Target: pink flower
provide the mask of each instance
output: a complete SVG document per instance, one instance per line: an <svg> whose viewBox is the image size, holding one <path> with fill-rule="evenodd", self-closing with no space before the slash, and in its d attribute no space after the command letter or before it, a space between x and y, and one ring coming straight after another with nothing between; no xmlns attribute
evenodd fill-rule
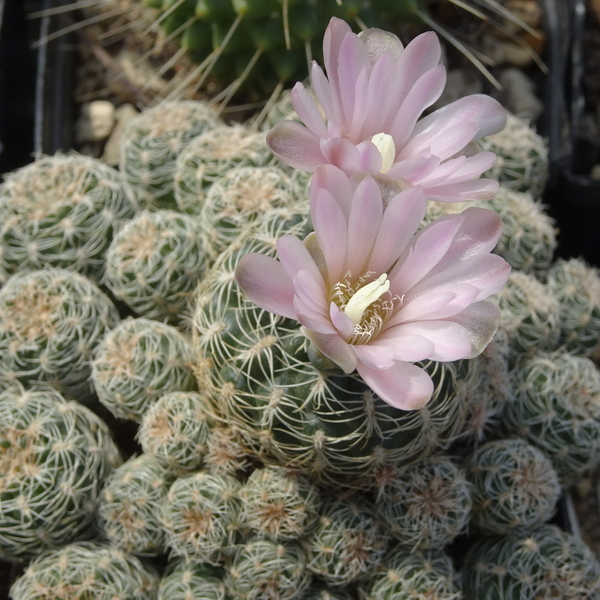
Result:
<svg viewBox="0 0 600 600"><path fill-rule="evenodd" d="M476 356L485 348L498 326L499 314L497 308L484 299L502 289L511 268L501 257L491 254L501 232L501 220L494 211L471 207L461 214L442 217L416 232L425 213L426 199L420 187L402 191L385 203L375 179L362 173L349 178L335 166L325 165L317 170L311 184L310 201L314 231L303 241L290 235L279 238L277 248L279 261L261 254L248 254L241 259L236 272L237 282L246 295L263 309L301 322L304 333L320 351L348 373L357 370L367 384L386 402L401 409L415 409L424 405L433 393L433 382L422 369L410 363L424 360L449 361Z"/></svg>
<svg viewBox="0 0 600 600"><path fill-rule="evenodd" d="M306 126L287 120L276 125L268 135L267 142L273 153L290 166L312 172L321 164L334 164L349 176L360 171L380 173L385 177L423 188L428 199L445 202L491 199L499 186L496 181L478 178L495 163L495 155L490 152L479 152L473 141L504 129L506 113L499 103L486 95L472 95L456 101L418 121L420 114L440 97L446 82L446 72L440 61L440 46L437 36L432 32L421 34L404 48L395 35L378 29L369 29L356 36L344 21L333 17L324 36L324 56L328 79L316 62L312 66L311 83L326 120L314 100L301 83L297 83L292 92L292 101L297 114Z"/></svg>

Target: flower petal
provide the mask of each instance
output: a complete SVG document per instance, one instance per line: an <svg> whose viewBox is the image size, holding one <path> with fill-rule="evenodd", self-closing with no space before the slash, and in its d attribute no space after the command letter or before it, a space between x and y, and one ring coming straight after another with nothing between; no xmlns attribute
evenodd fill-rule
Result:
<svg viewBox="0 0 600 600"><path fill-rule="evenodd" d="M403 333L400 328L394 328L393 331L383 333L369 343L369 346L384 348L390 357L397 361L406 362L415 362L424 360L431 356L434 351L434 346L432 342L424 337L407 333Z"/></svg>
<svg viewBox="0 0 600 600"><path fill-rule="evenodd" d="M354 371L357 365L357 358L352 346L348 344L337 334L322 334L302 327L300 331L316 346L319 351L341 367L344 372L348 374Z"/></svg>
<svg viewBox="0 0 600 600"><path fill-rule="evenodd" d="M338 332L344 340L348 339L354 331L354 324L350 318L332 301L330 304L330 317L331 321Z"/></svg>
<svg viewBox="0 0 600 600"><path fill-rule="evenodd" d="M493 199L499 188L499 182L489 179L475 179L477 180L466 181L449 185L438 186L429 188L425 185L425 192L429 200L441 202L454 202L476 200L482 201Z"/></svg>
<svg viewBox="0 0 600 600"><path fill-rule="evenodd" d="M355 145L346 139L337 137L330 139L320 139L320 151L326 162L339 168L348 176L362 170L360 153Z"/></svg>
<svg viewBox="0 0 600 600"><path fill-rule="evenodd" d="M413 335L423 337L431 342L434 347L434 351L428 358L432 360L446 362L466 358L471 354L471 338L468 331L457 323L446 320L437 321L420 321L401 324L385 331L387 336L398 335Z"/></svg>
<svg viewBox="0 0 600 600"><path fill-rule="evenodd" d="M304 244L301 240L292 235L285 235L277 240L277 255L288 276L293 280L298 271L302 270L307 271L314 281L318 282L323 296L325 295L325 288L322 275L318 267L310 253Z"/></svg>
<svg viewBox="0 0 600 600"><path fill-rule="evenodd" d="M430 293L418 295L408 292L404 299L401 309L397 311L389 322L389 326L405 322L420 320L435 320L444 319L460 312L470 305L475 299L479 293L479 289L465 284L451 284L445 289L441 289Z"/></svg>
<svg viewBox="0 0 600 600"><path fill-rule="evenodd" d="M310 185L310 211L314 214L316 199L320 189L328 190L340 207L346 219L349 218L351 206L354 190L346 174L336 166L328 164L324 164L316 170Z"/></svg>
<svg viewBox="0 0 600 600"><path fill-rule="evenodd" d="M355 352L359 362L368 367L376 369L387 369L393 366L394 364L393 352L390 352L390 348L382 345L366 344L362 345L357 345L353 346Z"/></svg>
<svg viewBox="0 0 600 600"><path fill-rule="evenodd" d="M380 58L385 54L397 59L403 52L404 46L396 35L387 31L376 28L370 28L360 32L358 35L359 39L363 42L367 50L371 64L373 67Z"/></svg>
<svg viewBox="0 0 600 600"><path fill-rule="evenodd" d="M420 224L426 212L426 200L422 188L413 188L397 195L389 202L382 217L367 269L379 274L389 271L401 255Z"/></svg>
<svg viewBox="0 0 600 600"><path fill-rule="evenodd" d="M359 373L367 385L384 401L394 407L403 410L415 410L421 408L430 400L434 390L433 382L424 370L412 364L396 361L392 367L384 370L371 368L359 362L356 367Z"/></svg>
<svg viewBox="0 0 600 600"><path fill-rule="evenodd" d="M371 177L365 177L359 184L353 197L348 226L348 238L346 256L346 266L355 279L364 272L365 265L371 254L381 222L383 211L381 196L378 186Z"/></svg>
<svg viewBox="0 0 600 600"><path fill-rule="evenodd" d="M479 355L483 351L494 336L498 328L500 321L500 313L497 307L490 302L484 301L473 304L465 310L448 320L450 320L462 326L469 333L471 341L471 353L465 358L472 358Z"/></svg>
<svg viewBox="0 0 600 600"><path fill-rule="evenodd" d="M266 142L273 154L285 163L292 167L311 172L327 161L320 150L318 138L304 126L296 122L285 120L277 124L266 136Z"/></svg>
<svg viewBox="0 0 600 600"><path fill-rule="evenodd" d="M280 263L272 258L261 254L251 253L242 257L237 266L235 276L237 283L247 297L253 302L264 309L287 318L296 319L296 313L294 307L294 289L292 281Z"/></svg>
<svg viewBox="0 0 600 600"><path fill-rule="evenodd" d="M459 183L477 178L478 177L493 166L496 160L496 155L491 152L480 152L470 157L462 156L448 160L441 164L437 170L430 176L421 180L419 184L429 188L441 184L447 185Z"/></svg>
<svg viewBox="0 0 600 600"><path fill-rule="evenodd" d="M292 90L291 95L292 104L296 112L302 121L317 138L326 137L328 134L325 122L313 98L304 87L302 83L298 81Z"/></svg>

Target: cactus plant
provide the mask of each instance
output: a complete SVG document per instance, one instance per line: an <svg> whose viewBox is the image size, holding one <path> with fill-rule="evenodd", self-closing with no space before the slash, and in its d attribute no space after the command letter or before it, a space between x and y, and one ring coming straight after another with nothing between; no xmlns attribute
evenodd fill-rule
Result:
<svg viewBox="0 0 600 600"><path fill-rule="evenodd" d="M589 359L558 351L553 353L541 353L520 364L519 368L513 371L515 395L514 399L506 405L503 420L504 427L512 434L521 437L544 452L551 460L562 481L567 484L597 465L600 460L600 375L594 363Z"/></svg>
<svg viewBox="0 0 600 600"><path fill-rule="evenodd" d="M540 198L543 191L549 175L548 149L546 142L526 121L508 113L506 126L502 131L484 138L478 143L483 150L493 152L498 156L495 165L487 172L486 176L499 181L505 188L524 193L529 193L535 199Z"/></svg>
<svg viewBox="0 0 600 600"><path fill-rule="evenodd" d="M303 476L278 467L266 467L257 469L251 474L240 493L243 504L241 519L245 525L252 529L255 535L263 535L278 542L303 537L316 519L320 501L318 492L315 486Z"/></svg>
<svg viewBox="0 0 600 600"><path fill-rule="evenodd" d="M153 213L147 212L142 213L125 225L114 238L107 252L105 277L104 281L116 297L122 300L139 315L160 320L168 320L175 323L181 320L181 315L186 312L190 297L208 265L202 246L200 229L197 221L174 211L161 210Z"/></svg>
<svg viewBox="0 0 600 600"><path fill-rule="evenodd" d="M411 550L418 549L423 550L443 547L464 531L469 521L471 506L471 488L463 470L459 467L447 456L438 456L425 459L412 465L401 472L388 488L383 496L377 499L377 513L383 524L385 530L397 540L399 544Z"/></svg>
<svg viewBox="0 0 600 600"><path fill-rule="evenodd" d="M123 551L144 556L154 556L163 554L165 549L164 534L160 521L160 512L169 488L169 477L154 458L150 455L143 454L129 460L114 471L108 479L100 497L98 507L98 520L100 528L108 540Z"/></svg>
<svg viewBox="0 0 600 600"><path fill-rule="evenodd" d="M38 271L20 272L12 276L0 291L0 390L17 381L27 385L35 381L48 381L64 395L86 403L93 401L90 378L92 352L107 331L116 325L119 319L117 310L111 301L95 284L76 272L63 269L46 269Z"/></svg>
<svg viewBox="0 0 600 600"><path fill-rule="evenodd" d="M177 391L195 391L196 381L192 371L193 351L187 339L173 327L162 323L141 318L137 319L128 318L123 321L106 335L96 350L92 364L92 378L99 399L116 417L141 421L148 408L164 394Z"/></svg>
<svg viewBox="0 0 600 600"><path fill-rule="evenodd" d="M399 546L393 550L383 563L383 568L374 574L370 586L367 600L412 600L418 598L432 598L436 600L462 600L462 595L459 584L459 579L449 556L438 550L426 552L416 551L411 552Z"/></svg>
<svg viewBox="0 0 600 600"><path fill-rule="evenodd" d="M113 600L117 598L124 600L155 600L158 583L158 575L149 565L145 565L137 558L109 545L90 542L80 542L43 554L28 566L24 573L11 588L10 592L12 600L48 600L52 599L71 600Z"/></svg>
<svg viewBox="0 0 600 600"><path fill-rule="evenodd" d="M393 408L374 395L356 375L348 376L332 370L313 354L318 369L309 361L311 351L297 323L266 313L244 298L233 278L239 257L251 251L273 255L277 239L285 232L302 234L305 227L306 206L302 204L273 211L267 215L245 240L240 240L220 257L198 289L194 336L198 359L196 370L200 385L230 424L239 430L245 442L263 461L280 462L323 480L370 486L379 472L386 466L406 463L448 445L457 435L463 426L467 408L465 400L455 388L464 366L454 363L428 363L427 367L436 383L435 398L419 411L403 411Z"/></svg>
<svg viewBox="0 0 600 600"><path fill-rule="evenodd" d="M217 115L206 103L187 101L174 101L161 103L139 115L128 124L121 141L120 169L125 179L132 189L141 207L149 210L177 208L174 193L174 175L176 158L193 138L216 126L219 122Z"/></svg>
<svg viewBox="0 0 600 600"><path fill-rule="evenodd" d="M346 498L342 496L327 499L321 511L318 524L308 537L305 543L308 569L332 586L343 586L366 579L379 564L384 554L389 537L388 533L380 527L374 515L374 506L366 497L358 493Z"/></svg>
<svg viewBox="0 0 600 600"><path fill-rule="evenodd" d="M560 306L558 301L543 284L534 277L518 271L513 271L505 287L491 300L499 307L501 314L501 328L509 338L509 359L512 363L521 355L530 355L540 350L545 351L555 350L558 346L560 330Z"/></svg>
<svg viewBox="0 0 600 600"><path fill-rule="evenodd" d="M301 597L311 581L310 574L307 570L302 549L296 543L278 544L268 539L256 539L238 548L231 562L226 579L227 590L232 597L237 600L294 600Z"/></svg>
<svg viewBox="0 0 600 600"><path fill-rule="evenodd" d="M490 535L524 535L541 526L553 516L561 490L559 480L550 460L539 450L521 439L490 441L480 447L471 455L466 464L467 477L472 486L473 507L472 512L472 522L480 532Z"/></svg>
<svg viewBox="0 0 600 600"><path fill-rule="evenodd" d="M269 167L242 167L233 169L213 184L207 194L199 219L199 223L202 233L203 250L213 260L226 249L241 232L249 227L252 222L274 208L290 206L304 195L302 187L277 166Z"/></svg>
<svg viewBox="0 0 600 600"><path fill-rule="evenodd" d="M218 475L202 471L176 479L170 488L162 509L162 521L166 534L167 542L172 554L217 565L230 553L239 536L240 520L239 522L240 505L239 492L241 485L239 481L230 475Z"/></svg>
<svg viewBox="0 0 600 600"><path fill-rule="evenodd" d="M548 289L559 300L561 322L559 342L571 353L582 356L591 356L600 341L600 278L597 269L591 267L582 260L576 258L568 260L558 259L552 266L548 275Z"/></svg>
<svg viewBox="0 0 600 600"><path fill-rule="evenodd" d="M207 442L207 450L204 460L206 468L211 472L217 474L227 474L236 476L247 471L251 464L251 458L237 431L229 427L223 426L213 426L210 431Z"/></svg>
<svg viewBox="0 0 600 600"><path fill-rule="evenodd" d="M107 478L120 461L119 453L105 424L90 410L76 402L68 402L55 390L47 385L39 384L29 391L18 385L0 393L0 554L4 560L22 560L34 557L43 550L57 547L93 535L94 513L100 492Z"/></svg>
<svg viewBox="0 0 600 600"><path fill-rule="evenodd" d="M600 595L600 565L591 551L582 541L554 526L544 525L529 536L524 536L517 539L505 538L484 540L473 545L465 560L463 581L466 600L503 600L510 598L523 600L535 598L559 598L563 600L592 600Z"/></svg>
<svg viewBox="0 0 600 600"><path fill-rule="evenodd" d="M202 206L206 193L212 184L220 179L233 169L244 166L253 167L264 166L273 160L265 142L265 133L256 131L240 124L231 126L223 125L212 128L192 140L177 158L174 173L175 197L179 211L198 215Z"/></svg>
<svg viewBox="0 0 600 600"><path fill-rule="evenodd" d="M226 600L226 592L224 582L224 575L222 571L214 566L192 561L180 561L170 564L160 582L157 600L190 600L195 598L205 600Z"/></svg>
<svg viewBox="0 0 600 600"><path fill-rule="evenodd" d="M172 392L160 397L158 401L152 404L144 416L138 432L138 438L145 453L151 454L163 468L178 474L183 474L200 468L208 451L208 442L211 430L212 419L209 408L201 395L195 392Z"/></svg>
<svg viewBox="0 0 600 600"><path fill-rule="evenodd" d="M313 583L307 591L301 596L301 600L352 600L353 596L351 596L349 592L341 588L335 588L331 589L320 584Z"/></svg>
<svg viewBox="0 0 600 600"><path fill-rule="evenodd" d="M76 154L59 154L49 157L43 157L5 177L5 181L0 187L0 281L4 283L10 275L25 269L39 269L49 266L60 268L71 268L85 275L100 280L104 269L104 254L114 234L126 220L135 216L135 206L118 172L98 160Z"/></svg>

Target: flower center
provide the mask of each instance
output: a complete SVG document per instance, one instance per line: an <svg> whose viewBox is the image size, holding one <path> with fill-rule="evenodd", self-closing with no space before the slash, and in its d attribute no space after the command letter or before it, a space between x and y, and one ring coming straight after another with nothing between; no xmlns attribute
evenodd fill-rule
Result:
<svg viewBox="0 0 600 600"><path fill-rule="evenodd" d="M377 279L369 283L364 283L374 274L370 272L362 276L354 283L350 283L351 274L347 273L343 280L334 285L332 299L338 306L350 319L354 325L353 331L346 342L350 344L365 344L378 334L382 327L394 311L395 303L395 298L383 300L382 296L389 291L390 283L385 273Z"/></svg>
<svg viewBox="0 0 600 600"><path fill-rule="evenodd" d="M382 173L387 173L394 163L396 152L394 141L391 135L382 132L375 135L371 138L371 142L375 145L382 158L382 165L380 171Z"/></svg>

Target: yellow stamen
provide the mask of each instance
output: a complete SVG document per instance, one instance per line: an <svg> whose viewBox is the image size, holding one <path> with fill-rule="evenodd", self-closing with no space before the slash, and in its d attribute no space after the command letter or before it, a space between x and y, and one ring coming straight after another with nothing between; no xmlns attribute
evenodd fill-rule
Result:
<svg viewBox="0 0 600 600"><path fill-rule="evenodd" d="M387 173L394 163L396 152L394 141L391 135L382 132L375 135L371 138L371 141L376 147L380 153L382 158L382 165L380 171L382 173Z"/></svg>
<svg viewBox="0 0 600 600"><path fill-rule="evenodd" d="M384 273L376 280L366 285L355 292L342 311L350 318L354 325L360 324L364 313L369 306L381 297L384 293L388 291L390 287L390 283L387 278L387 274Z"/></svg>

